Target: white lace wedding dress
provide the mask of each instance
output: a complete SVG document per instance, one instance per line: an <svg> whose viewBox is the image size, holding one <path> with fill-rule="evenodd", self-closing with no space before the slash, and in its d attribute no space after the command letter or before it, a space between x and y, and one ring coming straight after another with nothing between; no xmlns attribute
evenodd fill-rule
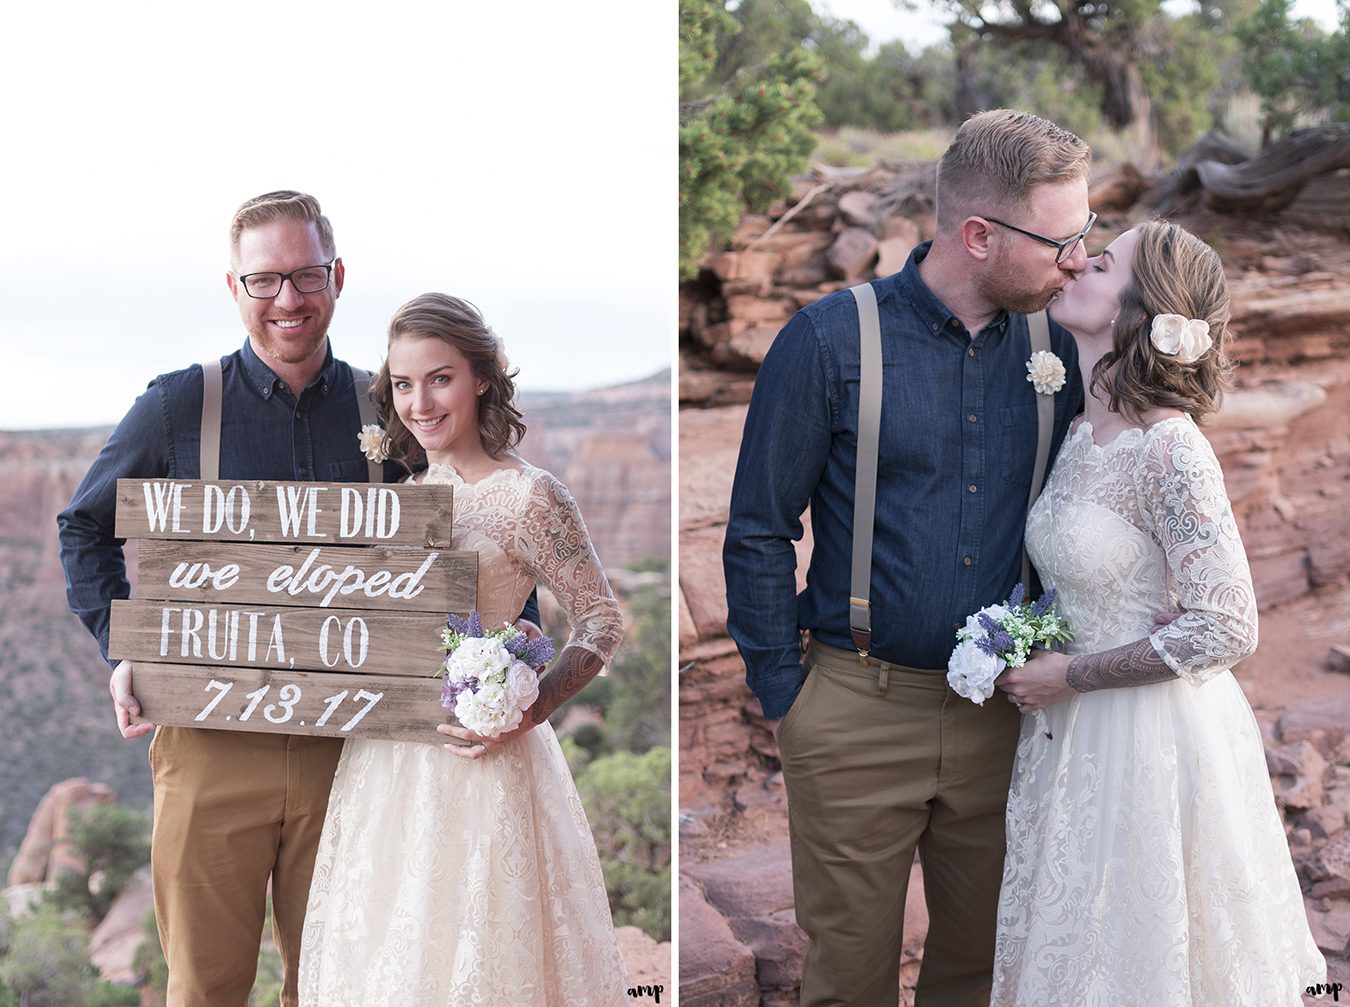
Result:
<svg viewBox="0 0 1350 1007"><path fill-rule="evenodd" d="M590 829L555 734L547 722L478 761L464 760L434 744L348 739L337 770L317 858L302 937L299 996L308 1007L497 1007L504 1004L615 1005L626 1003L627 972L616 943L603 878ZM572 633L567 644L587 648L608 663L622 638L622 618L571 495L551 474L536 468L501 470L474 484L465 484L451 467L432 465L425 481L455 486L453 547L479 552L477 607L486 626L516 619L537 580L547 587L567 611Z"/></svg>
<svg viewBox="0 0 1350 1007"><path fill-rule="evenodd" d="M1024 718L1007 814L1008 849L1000 898L993 1003L999 1007L1237 1007L1298 1007L1301 989L1325 977L1325 964L1312 938L1272 792L1257 722L1229 666L1255 649L1257 611L1247 562L1212 449L1188 416L1133 430L1099 448L1087 422L1065 440L1045 490L1029 514L1026 536L1029 553L1076 635L1069 653L1101 652L1147 637L1178 678L1169 682L1084 693L1047 709L1048 740L1033 716ZM1187 614L1150 635L1154 613L1179 608Z"/></svg>

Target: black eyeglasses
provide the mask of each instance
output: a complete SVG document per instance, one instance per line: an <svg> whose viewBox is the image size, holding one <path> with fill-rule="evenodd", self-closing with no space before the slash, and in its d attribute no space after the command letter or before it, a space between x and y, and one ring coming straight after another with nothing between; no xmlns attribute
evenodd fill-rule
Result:
<svg viewBox="0 0 1350 1007"><path fill-rule="evenodd" d="M336 258L325 264L318 264L299 268L288 273L268 272L257 272L244 275L238 277L248 295L256 299L272 299L280 293L284 282L290 280L296 292L304 294L322 292L328 285Z"/></svg>
<svg viewBox="0 0 1350 1007"><path fill-rule="evenodd" d="M983 217L989 221L1031 238L1043 244L1057 249L1056 264L1060 264L1072 254L1077 245L1093 227L1098 217L1098 213L1090 211L1088 221L1082 230L1073 236L1062 241L1058 241L991 217Z"/></svg>

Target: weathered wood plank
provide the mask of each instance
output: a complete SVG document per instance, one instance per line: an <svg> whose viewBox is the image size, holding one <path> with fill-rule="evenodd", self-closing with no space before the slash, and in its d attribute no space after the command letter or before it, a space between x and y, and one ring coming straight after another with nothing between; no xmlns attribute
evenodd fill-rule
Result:
<svg viewBox="0 0 1350 1007"><path fill-rule="evenodd" d="M477 553L470 551L432 550L385 546L335 547L146 540L139 542L137 599L180 600L210 604L231 603L410 611L465 612L476 607Z"/></svg>
<svg viewBox="0 0 1350 1007"><path fill-rule="evenodd" d="M195 605L191 603L113 600L109 648L110 658L140 661L233 667L259 667L274 670L298 669L371 675L432 673L445 657L439 647L441 630L445 625L445 612L397 612L234 605Z"/></svg>
<svg viewBox="0 0 1350 1007"><path fill-rule="evenodd" d="M439 485L246 481L216 481L152 479L118 479L115 533L119 538L272 542L363 545L402 545L444 549L451 541L453 488Z"/></svg>
<svg viewBox="0 0 1350 1007"><path fill-rule="evenodd" d="M441 680L432 677L368 676L296 671L271 672L260 669L211 667L144 663L135 665L133 691L143 711L133 722L212 729L336 737L358 737L442 743L448 740L435 732L436 725L454 720L440 704Z"/></svg>

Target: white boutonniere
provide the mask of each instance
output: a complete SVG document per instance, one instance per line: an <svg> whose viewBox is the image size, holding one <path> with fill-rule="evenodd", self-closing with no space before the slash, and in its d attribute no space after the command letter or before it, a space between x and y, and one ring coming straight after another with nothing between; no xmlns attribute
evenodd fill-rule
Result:
<svg viewBox="0 0 1350 1007"><path fill-rule="evenodd" d="M387 434L384 428L376 424L367 424L361 428L358 438L359 448L370 462L381 463L388 458L388 443Z"/></svg>
<svg viewBox="0 0 1350 1007"><path fill-rule="evenodd" d="M1033 353L1026 366L1028 372L1027 380L1033 383L1036 393L1044 395L1052 395L1064 387L1066 379L1066 370L1061 360L1052 351L1042 350Z"/></svg>
<svg viewBox="0 0 1350 1007"><path fill-rule="evenodd" d="M1153 317L1150 335L1151 343L1160 353L1177 358L1180 363L1190 364L1199 359L1213 344L1209 323L1202 319L1188 319L1179 314L1160 314Z"/></svg>

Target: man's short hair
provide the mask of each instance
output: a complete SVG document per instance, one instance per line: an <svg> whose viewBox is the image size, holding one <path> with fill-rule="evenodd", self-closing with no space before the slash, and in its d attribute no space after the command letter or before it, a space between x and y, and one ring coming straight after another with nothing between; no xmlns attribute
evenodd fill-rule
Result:
<svg viewBox="0 0 1350 1007"><path fill-rule="evenodd" d="M1092 155L1086 143L1074 134L1039 116L1015 110L998 109L975 113L960 126L938 165L936 191L936 213L939 230L951 229L972 214L1005 213L1010 206L1025 207L1034 188L1049 183L1073 181L1088 175Z"/></svg>
<svg viewBox="0 0 1350 1007"><path fill-rule="evenodd" d="M330 221L323 215L318 200L313 196L293 190L281 190L257 196L244 202L235 212L230 226L230 251L232 263L237 260L242 232L248 228L260 226L281 219L316 223L322 252L328 260L336 257L335 242Z"/></svg>

